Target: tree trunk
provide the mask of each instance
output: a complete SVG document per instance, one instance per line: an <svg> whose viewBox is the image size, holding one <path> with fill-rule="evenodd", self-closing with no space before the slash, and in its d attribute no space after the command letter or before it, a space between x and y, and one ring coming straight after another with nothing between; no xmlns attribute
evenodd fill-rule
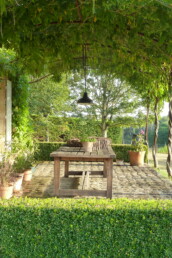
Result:
<svg viewBox="0 0 172 258"><path fill-rule="evenodd" d="M102 85L103 89L103 93L102 95L103 99L102 104L102 110L101 117L102 115L101 123L102 127L101 125L102 137L107 137L107 130L108 132L107 123L107 98L106 94L107 90L107 86L106 83L103 83Z"/></svg>
<svg viewBox="0 0 172 258"><path fill-rule="evenodd" d="M106 123L106 119L105 121L102 121L102 126L101 127L102 133L102 137L107 137L108 128Z"/></svg>
<svg viewBox="0 0 172 258"><path fill-rule="evenodd" d="M106 137L107 139L107 135L108 129L107 128L103 131L102 132L102 137Z"/></svg>
<svg viewBox="0 0 172 258"><path fill-rule="evenodd" d="M47 127L46 132L46 142L49 142L49 131Z"/></svg>
<svg viewBox="0 0 172 258"><path fill-rule="evenodd" d="M154 112L155 118L154 122L155 128L154 135L154 139L152 148L152 152L154 164L154 167L157 168L158 166L158 162L156 154L157 150L157 146L158 132L159 128L158 113L158 104L159 100L157 97L155 101Z"/></svg>
<svg viewBox="0 0 172 258"><path fill-rule="evenodd" d="M148 101L147 105L147 109L146 118L145 133L145 140L148 145L148 124L149 114L150 108L150 104Z"/></svg>
<svg viewBox="0 0 172 258"><path fill-rule="evenodd" d="M172 67L169 74L168 90L169 96L169 124L168 122L169 126L168 141L168 153L166 165L167 172L169 177L172 177Z"/></svg>

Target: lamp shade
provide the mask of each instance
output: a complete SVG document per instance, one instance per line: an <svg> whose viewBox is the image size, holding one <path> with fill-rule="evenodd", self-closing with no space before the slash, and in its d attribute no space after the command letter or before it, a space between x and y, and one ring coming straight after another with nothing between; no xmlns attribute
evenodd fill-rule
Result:
<svg viewBox="0 0 172 258"><path fill-rule="evenodd" d="M93 103L93 102L88 96L87 92L84 92L83 97L78 100L77 103L81 105L92 105Z"/></svg>

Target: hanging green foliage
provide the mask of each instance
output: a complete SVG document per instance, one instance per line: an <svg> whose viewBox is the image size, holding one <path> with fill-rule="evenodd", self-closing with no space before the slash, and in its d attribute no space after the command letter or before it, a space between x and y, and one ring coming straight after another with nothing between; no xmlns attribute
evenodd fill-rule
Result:
<svg viewBox="0 0 172 258"><path fill-rule="evenodd" d="M1 12L1 34L0 43L7 47L14 48L17 54L17 58L21 58L25 65L25 68L32 73L41 73L47 67L55 73L66 70L79 69L82 67L82 47L83 43L87 44L88 60L88 65L93 68L98 68L103 71L108 70L109 72L117 69L122 74L131 74L135 68L141 67L155 69L160 68L165 61L168 65L171 61L170 59L172 48L172 41L171 43L172 32L171 25L172 21L171 2L168 0L133 0L129 1L109 0L68 1L64 0L58 1L53 0L47 1L35 0L30 2L22 0L18 1L10 0L0 2Z"/></svg>

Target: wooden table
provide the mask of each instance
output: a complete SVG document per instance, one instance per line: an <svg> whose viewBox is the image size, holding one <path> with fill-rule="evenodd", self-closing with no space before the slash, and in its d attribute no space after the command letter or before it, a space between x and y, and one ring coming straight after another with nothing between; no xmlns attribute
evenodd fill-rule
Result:
<svg viewBox="0 0 172 258"><path fill-rule="evenodd" d="M74 147L62 146L56 151L51 153L50 156L54 158L54 195L57 196L103 196L108 198L112 198L112 185L113 163L113 159L115 158L115 154L112 149L110 145L109 147L105 149L97 150L90 152L84 152L83 148L81 147ZM80 173L76 171L70 172L69 169L69 162L72 161L76 161L89 162L87 161L96 162L104 162L104 168L102 172L100 171L91 171L91 174L101 174L105 177L107 177L107 190L89 190L67 189L60 189L60 165L61 161L65 161L65 165L64 174L66 178L70 175L75 175Z"/></svg>

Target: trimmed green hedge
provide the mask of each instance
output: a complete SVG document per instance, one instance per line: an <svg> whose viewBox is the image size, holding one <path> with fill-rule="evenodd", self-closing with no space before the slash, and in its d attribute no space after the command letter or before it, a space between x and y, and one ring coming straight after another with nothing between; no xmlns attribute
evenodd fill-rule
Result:
<svg viewBox="0 0 172 258"><path fill-rule="evenodd" d="M16 198L6 201L0 201L0 257L5 258L22 258L57 257L62 258L88 257L92 258L97 257L147 257L172 257L172 246L171 242L172 228L172 201L167 201L153 200L149 201L120 199L111 200L103 199L59 199L55 198L47 199L25 199Z"/></svg>
<svg viewBox="0 0 172 258"><path fill-rule="evenodd" d="M66 144L63 142L64 143L60 142L38 142L36 143L35 144L35 151L34 156L35 160L40 161L47 161L52 160L54 159L50 157L50 153L58 149L60 146Z"/></svg>
<svg viewBox="0 0 172 258"><path fill-rule="evenodd" d="M40 143L35 143L36 145L35 158L37 161L41 161L46 160L44 161L52 160L54 159L50 158L50 153L58 149L61 145L65 144L66 143L58 142L38 142ZM120 145L116 144L112 144L112 147L114 151L116 154L116 159L123 160L126 162L129 162L129 156L128 151L131 150L135 150L135 146L134 145L122 144ZM146 145L145 147L146 154L145 157L145 162L149 161L148 160L148 149Z"/></svg>
<svg viewBox="0 0 172 258"><path fill-rule="evenodd" d="M116 159L123 160L126 162L129 162L129 155L128 151L131 150L135 151L133 150L135 150L135 146L134 145L126 144L116 145L118 144L112 144L112 147L114 151L116 154ZM145 161L147 164L148 160L148 148L149 147L145 146L145 152L146 150L145 157Z"/></svg>
<svg viewBox="0 0 172 258"><path fill-rule="evenodd" d="M83 118L75 117L65 117L49 116L45 119L40 116L32 115L32 123L34 130L34 138L38 140L43 139L41 140L45 141L47 137L47 127L48 125L48 130L49 138L51 142L59 141L66 141L72 138L81 138L84 136L97 136L97 137L102 135L101 128L101 121L98 121L91 118L90 119L87 117ZM112 121L109 125L108 133L108 137L112 139L113 143L118 144L118 143L122 143L122 137L123 131L121 127L117 127Z"/></svg>

